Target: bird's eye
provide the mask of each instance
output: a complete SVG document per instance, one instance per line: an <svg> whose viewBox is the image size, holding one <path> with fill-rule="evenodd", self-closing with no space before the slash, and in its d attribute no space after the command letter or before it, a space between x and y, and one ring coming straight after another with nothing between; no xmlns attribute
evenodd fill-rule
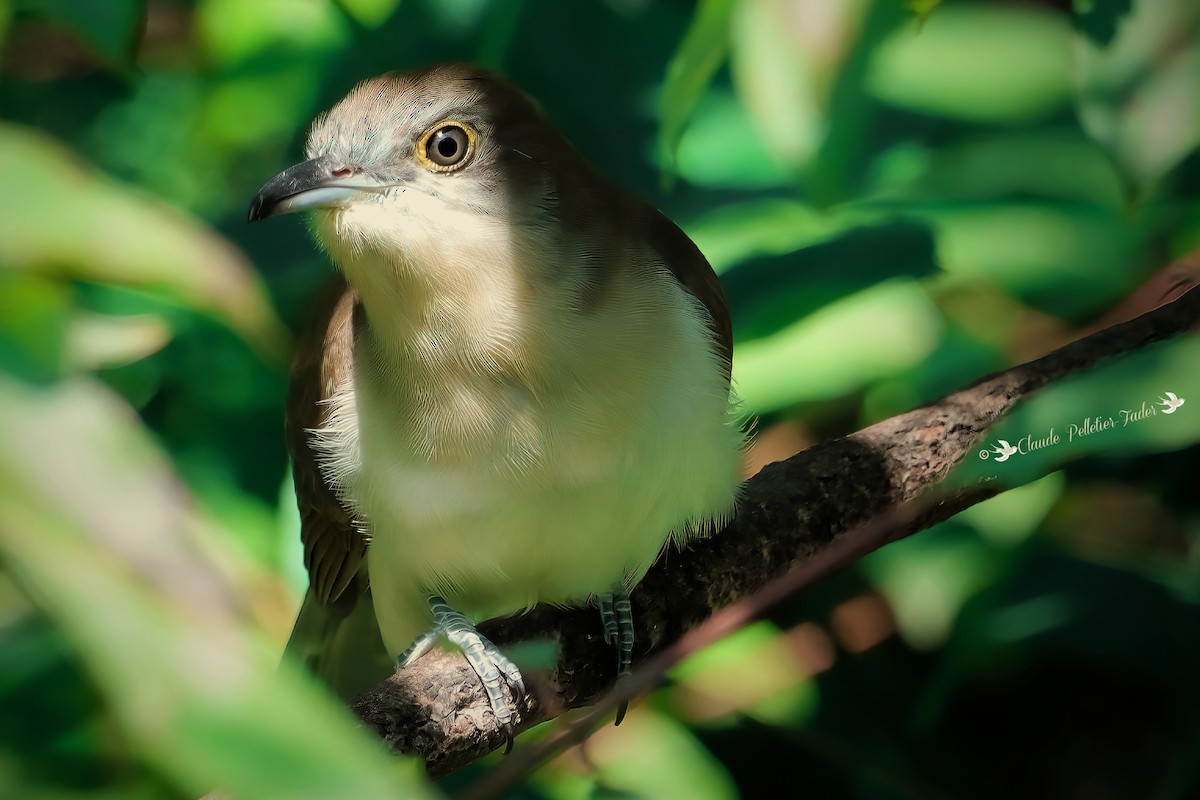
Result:
<svg viewBox="0 0 1200 800"><path fill-rule="evenodd" d="M433 169L441 171L452 169L462 165L472 149L472 136L468 129L457 123L449 123L435 129L425 138L424 151L425 158Z"/></svg>
<svg viewBox="0 0 1200 800"><path fill-rule="evenodd" d="M461 160L465 155L468 144L468 137L462 129L455 126L448 126L439 130L431 138L426 152L434 162L444 166L450 166Z"/></svg>

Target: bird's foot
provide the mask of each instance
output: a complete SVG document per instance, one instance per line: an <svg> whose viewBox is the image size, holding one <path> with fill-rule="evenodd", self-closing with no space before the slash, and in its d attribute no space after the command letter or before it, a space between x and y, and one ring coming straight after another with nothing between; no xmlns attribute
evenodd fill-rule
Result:
<svg viewBox="0 0 1200 800"><path fill-rule="evenodd" d="M622 684L631 672L631 663L634 638L634 632L630 599L627 593L623 589L599 597L599 607L606 643L615 646L617 653L617 683ZM623 699L617 710L614 725L620 725L628 709L628 701Z"/></svg>
<svg viewBox="0 0 1200 800"><path fill-rule="evenodd" d="M518 667L491 642L479 633L467 617L454 609L441 596L431 596L428 602L434 618L434 629L420 637L397 659L397 668L403 668L426 652L439 636L443 636L459 648L482 683L491 708L506 737L505 754L511 751L513 743L513 723L517 706L524 697L525 687ZM510 701L501 689L502 678L507 680L513 696Z"/></svg>

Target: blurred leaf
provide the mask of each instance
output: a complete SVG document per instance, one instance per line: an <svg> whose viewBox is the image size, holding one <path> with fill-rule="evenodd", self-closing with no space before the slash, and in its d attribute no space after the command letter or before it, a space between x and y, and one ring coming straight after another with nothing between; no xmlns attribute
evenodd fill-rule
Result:
<svg viewBox="0 0 1200 800"><path fill-rule="evenodd" d="M1111 457L1169 451L1200 442L1200 372L1193 368L1200 356L1200 339L1178 338L1131 353L1118 360L1045 387L1020 404L988 432L986 440L962 462L952 478L956 482L1000 481L1003 486L1019 486L1083 457ZM1186 401L1169 413L1168 392ZM1001 439L1017 450L1001 461Z"/></svg>
<svg viewBox="0 0 1200 800"><path fill-rule="evenodd" d="M921 286L911 281L892 280L832 304L804 318L774 336L745 343L736 350L734 361L734 387L749 412L761 413L805 401L828 399L858 390L866 383L900 371L924 359L938 343L941 317Z"/></svg>
<svg viewBox="0 0 1200 800"><path fill-rule="evenodd" d="M163 457L139 428L130 409L91 381L76 378L50 390L31 390L0 375L0 434L7 444L0 453L0 553L9 569L65 631L120 720L147 758L184 793L194 795L219 787L240 798L394 797L403 786L411 796L425 796L414 772L405 781L340 707L290 668L276 668L278 655L248 628L234 586L248 584L219 561L205 523L195 516Z"/></svg>
<svg viewBox="0 0 1200 800"><path fill-rule="evenodd" d="M934 695L925 699L932 707L941 703L950 683L978 678L988 665L1003 663L1018 652L1028 658L1059 661L1072 656L1080 666L1132 674L1148 685L1189 686L1200 664L1200 652L1193 637L1179 635L1181 631L1193 630L1200 619L1200 606L1174 602L1168 588L1134 571L1114 568L1058 555L1035 553L1035 557L1026 561L993 591L967 605L943 656L945 674L938 679ZM926 707L922 713L932 718L938 709Z"/></svg>
<svg viewBox="0 0 1200 800"><path fill-rule="evenodd" d="M127 365L162 349L170 340L170 330L160 317L145 315L121 317L79 311L72 320L68 333L68 358L72 365L90 370Z"/></svg>
<svg viewBox="0 0 1200 800"><path fill-rule="evenodd" d="M201 0L196 11L196 22L198 34L207 52L218 65L228 66L247 61L257 55L270 51L292 53L317 53L330 51L345 42L349 34L345 20L330 0L256 0L250 3L239 0Z"/></svg>
<svg viewBox="0 0 1200 800"><path fill-rule="evenodd" d="M108 104L87 129L86 141L94 165L121 181L133 184L156 195L164 201L193 211L213 207L211 188L218 178L213 169L213 144L201 138L199 114L203 89L199 77L185 72L148 72L126 92Z"/></svg>
<svg viewBox="0 0 1200 800"><path fill-rule="evenodd" d="M1131 287L1136 275L1130 269L1140 240L1138 229L1112 211L1076 206L1010 202L978 205L956 204L926 209L910 208L912 214L929 220L937 234L939 262L949 275L997 285L1026 302L1073 320L1087 317L1110 303Z"/></svg>
<svg viewBox="0 0 1200 800"><path fill-rule="evenodd" d="M1120 211L1125 201L1121 177L1102 149L1075 129L1065 130L1039 128L1035 130L961 137L935 148L919 148L911 144L900 145L882 154L876 168L879 178L875 190L886 198L940 200L948 197L960 201L975 199L1024 199L1028 197L1078 201Z"/></svg>
<svg viewBox="0 0 1200 800"><path fill-rule="evenodd" d="M1076 28L1097 45L1106 46L1112 42L1124 18L1132 12L1133 0L1073 0L1073 17Z"/></svg>
<svg viewBox="0 0 1200 800"><path fill-rule="evenodd" d="M804 166L816 151L824 135L823 108L832 79L847 49L853 45L855 28L859 25L865 6L864 1L829 3L822 0L746 0L737 5L732 21L731 72L740 98L753 115L762 152L792 170Z"/></svg>
<svg viewBox="0 0 1200 800"><path fill-rule="evenodd" d="M0 193L0 264L43 274L163 291L187 306L214 314L269 354L281 353L286 336L249 264L234 247L179 212L137 195L85 168L52 141L31 131L0 126L0 184L20 190Z"/></svg>
<svg viewBox="0 0 1200 800"><path fill-rule="evenodd" d="M66 365L65 354L72 302L64 286L43 276L18 273L0 268L0 369L35 382L49 381L59 376Z"/></svg>
<svg viewBox="0 0 1200 800"><path fill-rule="evenodd" d="M782 631L770 622L759 621L691 655L672 670L670 676L675 683L670 692L673 703L690 721L708 723L741 712L765 722L793 725L815 713L817 701L816 686L810 681L809 668Z"/></svg>
<svg viewBox="0 0 1200 800"><path fill-rule="evenodd" d="M904 108L976 122L1001 123L1017 122L1042 117L1062 107L1069 97L1070 31L1065 16L1030 5L953 4L939 9L919 30L913 27L901 28L877 51L868 84L875 95L885 101Z"/></svg>
<svg viewBox="0 0 1200 800"><path fill-rule="evenodd" d="M275 560L282 578L290 585L297 597L302 597L308 586L309 574L304 562L304 546L300 535L301 519L294 489L293 477L289 468L280 484L276 508L276 525L278 532L276 539L277 552Z"/></svg>
<svg viewBox="0 0 1200 800"><path fill-rule="evenodd" d="M501 70L507 61L510 48L519 30L526 4L524 0L491 0L486 18L477 23L481 36L481 41L472 62L489 69Z"/></svg>
<svg viewBox="0 0 1200 800"><path fill-rule="evenodd" d="M588 755L596 770L599 786L610 792L616 789L618 797L654 799L676 797L691 800L734 800L738 795L733 782L724 768L683 724L644 705L630 713L619 729L601 730L588 741Z"/></svg>
<svg viewBox="0 0 1200 800"><path fill-rule="evenodd" d="M369 28L376 28L393 15L402 0L337 0L337 4L356 19L359 24Z"/></svg>
<svg viewBox="0 0 1200 800"><path fill-rule="evenodd" d="M907 10L915 16L918 23L924 23L927 18L934 12L941 3L942 0L907 0L906 5Z"/></svg>
<svg viewBox="0 0 1200 800"><path fill-rule="evenodd" d="M735 0L701 0L683 40L669 62L659 104L660 129L657 144L666 164L673 169L677 148L690 115L714 76L727 57L729 46L729 26Z"/></svg>
<svg viewBox="0 0 1200 800"><path fill-rule="evenodd" d="M894 2L872 2L866 5L852 44L846 46L846 52L833 81L826 107L823 140L816 156L809 164L805 176L805 187L811 202L816 206L827 207L856 199L861 178L874 158L873 144L878 135L880 107L870 100L870 74L880 48L894 32L915 27L901 4Z"/></svg>
<svg viewBox="0 0 1200 800"><path fill-rule="evenodd" d="M942 524L920 536L903 539L869 555L859 563L872 582L887 598L895 615L898 631L912 647L928 650L939 646L949 636L960 609L973 594L989 584L1002 570L1002 564L989 546L954 522Z"/></svg>
<svg viewBox="0 0 1200 800"><path fill-rule="evenodd" d="M730 298L729 305L734 321L735 339L743 345L752 339L773 335L797 320L825 306L885 280L902 277L926 277L937 272L934 237L925 225L901 218L881 218L873 223L846 229L835 237L813 243L789 254L753 259L725 272L721 277ZM849 212L842 217L847 221L869 215Z"/></svg>
<svg viewBox="0 0 1200 800"><path fill-rule="evenodd" d="M690 119L678 140L673 162L661 160L661 166L674 171L690 182L699 186L744 189L759 189L789 185L793 179L784 168L779 157L764 140L737 98L727 91L714 90L707 93L696 104ZM713 153L721 153L721 158L714 158Z"/></svg>
<svg viewBox="0 0 1200 800"><path fill-rule="evenodd" d="M854 226L874 219L876 214L850 209L824 211L795 200L785 199L764 199L737 204L728 204L684 226L687 232L719 274L724 274L733 266L759 256L787 254L833 238Z"/></svg>
<svg viewBox="0 0 1200 800"><path fill-rule="evenodd" d="M1192 0L1158 0L1136 4L1131 15L1122 21L1116 38L1105 47L1081 34L1075 35L1077 98L1080 120L1086 132L1107 149L1131 179L1144 188L1153 183L1200 145L1200 92L1195 91L1200 79L1200 6Z"/></svg>
<svg viewBox="0 0 1200 800"><path fill-rule="evenodd" d="M0 797L28 800L126 798L163 798L162 782L138 759L126 739L107 717L104 702L82 672L80 663L61 634L46 617L30 606L28 600L12 583L11 576L0 568L0 700ZM102 785L109 791L95 791Z"/></svg>
<svg viewBox="0 0 1200 800"><path fill-rule="evenodd" d="M136 51L136 40L144 23L146 12L146 0L18 0L19 5L47 16L75 33L102 57L114 65L126 65L131 63Z"/></svg>
<svg viewBox="0 0 1200 800"><path fill-rule="evenodd" d="M989 308L976 306L978 319L972 319L973 327L967 328L946 317L945 292L926 284L943 315L943 330L937 345L925 359L887 378L883 378L866 388L859 416L860 422L865 425L906 412L917 406L944 396L976 380L982 374L1002 369L1010 365L1002 350L1002 343L995 343L981 338L981 332L990 332L991 326L1002 326L1006 337L1011 336L1011 326L1017 323L986 318ZM981 290L980 294L996 295L995 290Z"/></svg>
<svg viewBox="0 0 1200 800"><path fill-rule="evenodd" d="M963 511L956 517L956 521L973 526L991 545L999 547L1012 547L1025 540L1035 532L1047 514L1061 496L1066 485L1066 476L1061 472L1055 472L1034 482L1012 489Z"/></svg>
<svg viewBox="0 0 1200 800"><path fill-rule="evenodd" d="M209 92L204 106L202 124L204 131L212 141L237 147L246 147L261 141L286 141L294 137L299 119L310 113L314 99L314 83L320 72L314 69L295 68L290 70L248 74L225 80ZM239 208L246 202L244 198L237 198Z"/></svg>

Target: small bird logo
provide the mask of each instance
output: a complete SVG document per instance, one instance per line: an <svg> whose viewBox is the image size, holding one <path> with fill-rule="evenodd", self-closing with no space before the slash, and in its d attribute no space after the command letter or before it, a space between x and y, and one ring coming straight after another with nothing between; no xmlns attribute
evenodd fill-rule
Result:
<svg viewBox="0 0 1200 800"><path fill-rule="evenodd" d="M1006 440L1000 439L992 451L998 457L994 460L998 462L1004 462L1014 454L1018 452L1018 448L1012 445Z"/></svg>
<svg viewBox="0 0 1200 800"><path fill-rule="evenodd" d="M1165 392L1165 397L1160 397L1159 402L1162 408L1162 413L1167 414L1172 414L1185 403L1184 399L1179 397L1171 391Z"/></svg>

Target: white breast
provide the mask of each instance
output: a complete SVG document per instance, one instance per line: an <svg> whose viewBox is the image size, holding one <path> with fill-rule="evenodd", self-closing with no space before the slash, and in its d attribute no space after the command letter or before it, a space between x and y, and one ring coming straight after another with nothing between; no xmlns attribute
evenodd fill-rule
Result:
<svg viewBox="0 0 1200 800"><path fill-rule="evenodd" d="M565 299L541 298L536 315L518 313L519 304L495 302L510 290L441 288L436 295L443 311L415 329L377 331L373 341L357 345L355 380L336 393L330 426L313 434L330 478L369 525L373 537L368 556L376 611L387 648L397 654L429 626L424 597L436 592L475 618L516 611L539 602L575 603L639 580L672 535L681 536L730 511L740 471L741 435L733 423L726 384L700 305L666 272L638 274L608 287L607 312L583 313ZM367 302L368 320L397 319ZM386 342L408 341L403 349Z"/></svg>

